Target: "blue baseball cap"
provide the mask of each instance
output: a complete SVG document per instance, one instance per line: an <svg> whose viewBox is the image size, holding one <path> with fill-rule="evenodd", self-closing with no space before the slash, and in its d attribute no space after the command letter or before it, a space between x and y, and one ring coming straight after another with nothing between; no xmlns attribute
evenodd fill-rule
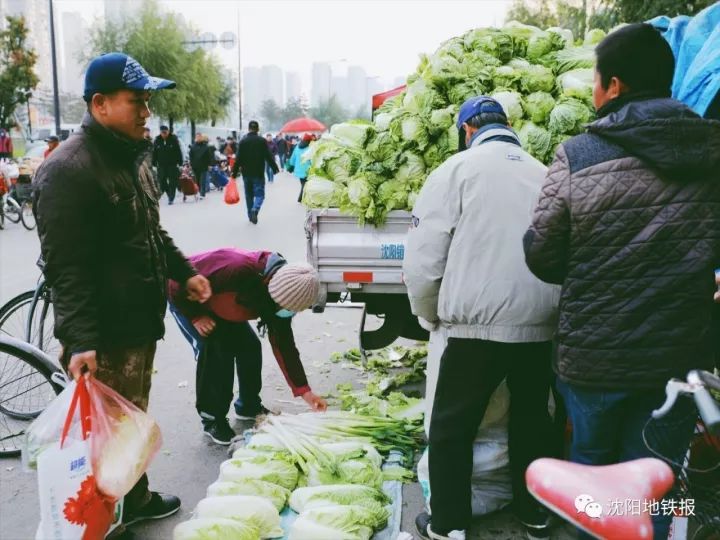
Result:
<svg viewBox="0 0 720 540"><path fill-rule="evenodd" d="M112 52L97 57L90 62L85 75L85 79L83 97L86 102L90 101L95 93L109 93L120 89L143 90L149 91L175 88L176 82L164 79L150 76L136 60L125 54L117 52Z"/></svg>
<svg viewBox="0 0 720 540"><path fill-rule="evenodd" d="M476 115L483 113L495 113L507 116L499 102L492 98L487 96L478 96L466 100L462 105L459 111L457 124L457 128L461 129L463 124Z"/></svg>

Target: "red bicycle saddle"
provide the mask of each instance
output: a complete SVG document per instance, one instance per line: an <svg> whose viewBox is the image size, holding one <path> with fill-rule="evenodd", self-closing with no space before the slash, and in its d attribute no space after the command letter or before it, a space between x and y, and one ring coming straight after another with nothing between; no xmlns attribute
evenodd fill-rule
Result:
<svg viewBox="0 0 720 540"><path fill-rule="evenodd" d="M648 504L661 499L674 484L674 476L670 467L659 459L647 458L606 466L589 466L543 457L533 462L526 471L526 481L529 492L543 504L567 520L595 537L607 540L652 539L653 529Z"/></svg>

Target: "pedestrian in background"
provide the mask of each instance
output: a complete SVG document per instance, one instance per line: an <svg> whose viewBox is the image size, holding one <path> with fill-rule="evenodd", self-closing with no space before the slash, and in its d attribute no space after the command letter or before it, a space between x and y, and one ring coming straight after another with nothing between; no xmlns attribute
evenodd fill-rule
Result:
<svg viewBox="0 0 720 540"><path fill-rule="evenodd" d="M506 378L510 396L508 440L514 511L531 538L548 537L549 516L526 489L525 470L537 458L550 456L558 445L553 443L553 429L548 407L551 384L551 341L557 322L559 287L543 283L527 269L520 243L546 175L546 167L523 149L500 104L492 98L480 96L465 101L458 114L457 126L463 150L432 171L421 190L413 210L412 226L408 233L403 272L412 311L426 330L435 331L441 326L449 336L441 359L429 430L430 515L421 513L415 523L423 539L464 539L472 518L471 493L473 442L493 392Z"/></svg>
<svg viewBox="0 0 720 540"><path fill-rule="evenodd" d="M258 221L258 215L265 198L265 175L266 167L270 167L274 174L280 172L266 140L259 135L259 123L253 120L249 122L249 132L239 143L234 166L231 175L236 178L242 174L248 219L255 225Z"/></svg>
<svg viewBox="0 0 720 540"><path fill-rule="evenodd" d="M266 136L266 140L269 150L273 157L273 161L277 161L278 148L276 143L271 134L267 132ZM266 171L267 178L269 183L273 183L274 179L274 171L272 167L268 164L266 167Z"/></svg>
<svg viewBox="0 0 720 540"><path fill-rule="evenodd" d="M668 379L685 377L693 369L713 370L717 336L712 330L714 276L720 257L720 122L704 119L671 97L675 58L667 41L649 24L631 24L611 33L595 47L596 60L593 100L599 118L587 127L587 131L559 145L524 243L527 265L543 281L562 285L561 308L554 368L572 426L571 461L584 464L605 465L653 456L644 441L643 430L653 410L663 403ZM664 457L682 463L696 422L697 410L692 402L678 400L664 434ZM652 515L655 540L667 538L672 515Z"/></svg>
<svg viewBox="0 0 720 540"><path fill-rule="evenodd" d="M252 419L269 411L262 405L260 394L262 386L262 345L249 321L258 319L266 329L277 362L294 396L300 397L314 410L326 410L327 402L311 391L296 345L291 324L294 314L309 308L317 299L319 284L317 273L308 264L288 264L281 255L267 251L249 251L232 248L224 248L190 256L191 263L211 282L213 295L205 304L189 301L180 284L170 281L169 289L170 310L184 336L192 345L197 363L196 390L196 407L202 421L204 433L217 444L229 445L235 435L226 418L233 396L233 373L237 372L238 396L234 403L235 416L240 419Z"/></svg>
<svg viewBox="0 0 720 540"><path fill-rule="evenodd" d="M0 159L8 159L12 158L13 154L13 145L12 140L8 131L4 128L0 128Z"/></svg>
<svg viewBox="0 0 720 540"><path fill-rule="evenodd" d="M298 198L298 203L302 202L303 193L310 165L310 160L306 160L302 159L303 154L309 149L309 145L312 140L312 135L306 133L300 142L294 150L290 158L287 163L287 170L292 173L299 179L301 186L300 192Z"/></svg>
<svg viewBox="0 0 720 540"><path fill-rule="evenodd" d="M59 138L54 135L50 135L46 141L48 146L44 152L43 156L45 160L59 145Z"/></svg>
<svg viewBox="0 0 720 540"><path fill-rule="evenodd" d="M148 107L151 91L175 87L175 82L149 76L138 62L122 53L109 53L91 60L85 75L84 96L88 109L82 121L82 129L71 136L41 164L35 176L33 194L46 281L52 289L55 320L54 333L63 345L61 364L75 380L87 373L105 383L142 410L147 411L157 341L163 337L167 279L172 278L183 284L190 298L204 303L212 294L207 279L199 275L160 224L157 191L144 156L150 152L150 145L144 138L144 126L151 113ZM132 538L121 529L139 521L166 517L178 511L181 503L177 497L149 491L147 475L143 476L124 498L123 524L112 537Z"/></svg>
<svg viewBox="0 0 720 540"><path fill-rule="evenodd" d="M153 156L152 163L157 169L157 175L160 188L167 196L169 206L173 204L178 186L179 168L182 166L183 160L182 152L178 138L170 132L168 126L162 125L160 128L160 134L156 137L153 147Z"/></svg>
<svg viewBox="0 0 720 540"><path fill-rule="evenodd" d="M280 168L284 170L286 161L288 157L288 144L284 135L278 134L275 141L277 148L277 153L279 158Z"/></svg>
<svg viewBox="0 0 720 540"><path fill-rule="evenodd" d="M199 190L200 199L204 199L208 188L208 173L214 161L214 147L208 144L209 138L205 135L201 133L196 133L195 142L191 147L189 156L190 162Z"/></svg>

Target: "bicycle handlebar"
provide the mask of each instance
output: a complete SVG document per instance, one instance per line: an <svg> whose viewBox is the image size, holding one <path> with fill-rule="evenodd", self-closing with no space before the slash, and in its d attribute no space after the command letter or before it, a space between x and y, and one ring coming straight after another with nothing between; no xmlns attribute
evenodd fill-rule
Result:
<svg viewBox="0 0 720 540"><path fill-rule="evenodd" d="M720 407L708 390L705 385L714 386L717 381L708 384L707 379L711 379L703 375L711 375L692 370L687 377L688 384L697 385L693 393L693 396L700 415L704 422L709 432L714 435L720 436Z"/></svg>

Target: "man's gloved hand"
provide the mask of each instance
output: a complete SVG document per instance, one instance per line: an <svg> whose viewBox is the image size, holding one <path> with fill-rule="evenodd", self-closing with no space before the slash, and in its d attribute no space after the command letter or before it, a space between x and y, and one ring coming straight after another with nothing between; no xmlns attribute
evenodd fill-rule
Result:
<svg viewBox="0 0 720 540"><path fill-rule="evenodd" d="M436 319L435 321L428 321L422 317L418 317L418 322L421 327L430 332L435 332L439 327L440 320Z"/></svg>

